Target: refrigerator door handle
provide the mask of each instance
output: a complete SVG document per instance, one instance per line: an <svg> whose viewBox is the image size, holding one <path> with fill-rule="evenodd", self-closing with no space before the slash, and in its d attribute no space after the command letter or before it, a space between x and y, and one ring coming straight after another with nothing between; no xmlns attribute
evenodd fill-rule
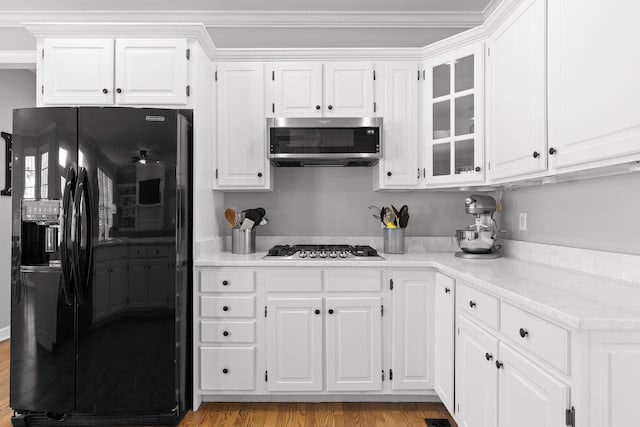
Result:
<svg viewBox="0 0 640 427"><path fill-rule="evenodd" d="M71 249L69 240L71 229L71 215L73 208L73 200L76 181L76 175L73 168L69 168L67 171L63 195L62 210L62 225L61 229L62 235L60 250L62 269L62 281L65 300L68 305L72 305L72 298L73 290L71 286L72 277L74 269L74 265L73 256L70 256Z"/></svg>
<svg viewBox="0 0 640 427"><path fill-rule="evenodd" d="M92 238L93 218L89 179L87 171L83 166L79 170L74 198L75 231L75 241L73 248L76 280L74 281L76 294L79 304L84 304L87 290L89 283L91 270L93 250L92 245ZM83 231L85 235L86 250L84 259L82 259L82 247ZM87 226L83 229L82 223L84 219ZM84 216L81 212L82 207L84 207ZM84 200L84 206L81 205Z"/></svg>
<svg viewBox="0 0 640 427"><path fill-rule="evenodd" d="M5 188L0 191L0 195L11 196L12 192L12 134L4 132L1 132L0 135L5 141Z"/></svg>

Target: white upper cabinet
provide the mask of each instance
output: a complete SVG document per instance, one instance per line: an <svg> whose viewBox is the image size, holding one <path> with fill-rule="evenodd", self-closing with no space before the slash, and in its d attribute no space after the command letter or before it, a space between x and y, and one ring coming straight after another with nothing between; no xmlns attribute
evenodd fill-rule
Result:
<svg viewBox="0 0 640 427"><path fill-rule="evenodd" d="M246 63L219 63L217 68L217 166L214 187L221 189L270 189L270 168L266 156L266 127L264 107L264 72L262 63L254 62Z"/></svg>
<svg viewBox="0 0 640 427"><path fill-rule="evenodd" d="M334 62L325 64L325 102L326 106L325 115L331 117L371 117L374 113L374 101L373 64L369 62Z"/></svg>
<svg viewBox="0 0 640 427"><path fill-rule="evenodd" d="M545 26L546 14L545 6L546 0L527 0L505 21L491 37L487 44L487 143L490 153L488 174L491 179L499 179L524 175L547 170L546 115L546 36Z"/></svg>
<svg viewBox="0 0 640 427"><path fill-rule="evenodd" d="M484 178L483 133L483 107L484 103L483 84L483 44L478 44L462 48L424 62L426 74L424 88L424 105L423 122L425 151L426 185L482 182Z"/></svg>
<svg viewBox="0 0 640 427"><path fill-rule="evenodd" d="M636 161L640 152L640 117L636 103L640 96L640 86L637 81L640 74L640 57L637 53L636 43L640 38L640 3L621 0L608 1L605 8L601 3L576 0L549 1L548 9L549 65L549 142L550 166L558 168L573 166L586 169L586 163L603 160L614 163L631 159Z"/></svg>
<svg viewBox="0 0 640 427"><path fill-rule="evenodd" d="M183 39L117 39L115 46L115 68L116 104L187 104L187 42Z"/></svg>
<svg viewBox="0 0 640 427"><path fill-rule="evenodd" d="M374 116L374 95L373 62L283 62L267 64L267 74L271 80L268 91L267 103L270 115L277 117L369 117Z"/></svg>
<svg viewBox="0 0 640 427"><path fill-rule="evenodd" d="M114 72L113 66L114 50L114 39L44 39L43 44L42 59L42 85L40 89L43 105L109 105L113 103L113 94Z"/></svg>
<svg viewBox="0 0 640 427"><path fill-rule="evenodd" d="M42 73L41 104L46 105L163 105L171 104L182 105L187 103L188 90L187 65L187 43L184 39L46 39L42 42L41 69Z"/></svg>
<svg viewBox="0 0 640 427"><path fill-rule="evenodd" d="M389 62L381 63L377 66L378 78L382 80L382 97L381 107L378 112L383 118L383 140L382 144L383 156L377 168L378 175L377 180L379 188L416 188L419 179L418 148L418 67L416 62L406 61L401 62Z"/></svg>
<svg viewBox="0 0 640 427"><path fill-rule="evenodd" d="M271 77L273 88L273 101L271 113L276 117L304 117L323 116L322 69L322 64L317 62L293 62L291 63L278 63L272 64Z"/></svg>

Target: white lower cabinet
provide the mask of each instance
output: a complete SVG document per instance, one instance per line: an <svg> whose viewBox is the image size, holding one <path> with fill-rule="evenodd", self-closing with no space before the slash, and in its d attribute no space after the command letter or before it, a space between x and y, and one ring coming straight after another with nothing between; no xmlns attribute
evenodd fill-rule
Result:
<svg viewBox="0 0 640 427"><path fill-rule="evenodd" d="M265 307L266 391L300 392L343 391L382 391L382 305L381 288L382 272L378 270L328 269L322 272L314 269L273 270L265 274L267 295ZM325 277L325 291L320 286L321 272Z"/></svg>
<svg viewBox="0 0 640 427"><path fill-rule="evenodd" d="M393 299L392 334L393 338L392 351L392 390L427 390L433 388L433 366L432 347L433 335L432 331L433 313L433 274L423 270L400 270L392 272L393 290Z"/></svg>
<svg viewBox="0 0 640 427"><path fill-rule="evenodd" d="M499 367L498 372L498 426L538 427L543 426L558 426L565 425L565 412L569 405L569 386L559 380L506 344L500 342L498 351L499 357L497 363Z"/></svg>
<svg viewBox="0 0 640 427"><path fill-rule="evenodd" d="M499 302L489 310L482 303L490 300L488 295L462 284L458 284L458 296L465 294L473 297L474 308L486 308L478 312L462 309L469 306L467 299L462 298L457 301L459 312L457 316L456 365L456 420L460 427L553 427L567 425L566 411L570 408L570 386L553 367L547 367L546 352L535 349L560 346L557 336L565 336L560 328L508 304ZM501 319L500 331L485 322L493 309L495 317ZM519 351L516 346L526 347L534 340L547 342L545 346L532 345L528 351ZM518 341L509 334L510 330L518 330ZM561 354L569 352L562 349ZM539 357L543 358L541 362L537 361ZM511 346L510 340L516 344Z"/></svg>
<svg viewBox="0 0 640 427"><path fill-rule="evenodd" d="M495 361L498 349L498 340L462 315L457 317L456 366L456 421L460 427L497 427L497 375L495 365Z"/></svg>
<svg viewBox="0 0 640 427"><path fill-rule="evenodd" d="M202 389L211 390L253 390L255 387L255 366L254 362L255 354L255 349L252 347L201 347L200 352L200 356L202 361L200 369L200 382Z"/></svg>
<svg viewBox="0 0 640 427"><path fill-rule="evenodd" d="M434 364L434 388L437 394L450 413L454 413L454 400L455 324L455 280L440 273L435 273L434 320L433 334L434 348L433 356Z"/></svg>
<svg viewBox="0 0 640 427"><path fill-rule="evenodd" d="M266 364L269 375L267 386L268 391L321 391L323 387L323 344L322 335L323 325L322 301L321 297L301 298L274 298L268 297L266 305L267 309L266 328L267 343Z"/></svg>
<svg viewBox="0 0 640 427"><path fill-rule="evenodd" d="M380 391L382 387L382 326L381 297L354 297L350 298L326 298L327 314L326 350L327 364L327 391L350 391L375 390Z"/></svg>

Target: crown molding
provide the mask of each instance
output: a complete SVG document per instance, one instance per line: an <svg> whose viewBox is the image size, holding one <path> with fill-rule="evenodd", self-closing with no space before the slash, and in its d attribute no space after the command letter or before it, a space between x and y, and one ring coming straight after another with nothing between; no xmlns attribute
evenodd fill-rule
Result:
<svg viewBox="0 0 640 427"><path fill-rule="evenodd" d="M299 61L303 60L330 61L362 60L366 61L407 60L413 60L418 61L422 60L421 52L422 48L281 48L261 48L257 49L243 48L220 48L216 50L216 62L223 61Z"/></svg>
<svg viewBox="0 0 640 427"><path fill-rule="evenodd" d="M97 38L101 37L108 38L114 37L125 38L135 38L139 37L152 38L184 38L197 40L211 60L215 57L216 47L205 27L201 24L195 23L182 23L114 22L27 22L23 24L25 29L37 38L67 38L80 36L84 38Z"/></svg>
<svg viewBox="0 0 640 427"><path fill-rule="evenodd" d="M4 50L0 52L0 69L21 69L36 70L36 63L37 59L35 50L30 51Z"/></svg>
<svg viewBox="0 0 640 427"><path fill-rule="evenodd" d="M206 27L263 28L471 28L483 23L485 18L484 11L478 12L368 11L311 11L307 12L295 11L195 11L173 10L89 11L61 11L57 10L29 11L13 10L0 13L0 26L19 26L25 22L182 22L202 24Z"/></svg>

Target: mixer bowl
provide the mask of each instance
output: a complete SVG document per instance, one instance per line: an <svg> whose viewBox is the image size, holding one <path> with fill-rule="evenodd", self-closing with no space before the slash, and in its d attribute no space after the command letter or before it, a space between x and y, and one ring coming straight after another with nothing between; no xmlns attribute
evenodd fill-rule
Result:
<svg viewBox="0 0 640 427"><path fill-rule="evenodd" d="M465 252L477 254L488 253L493 249L496 239L495 232L490 230L456 230L456 236L459 247Z"/></svg>

